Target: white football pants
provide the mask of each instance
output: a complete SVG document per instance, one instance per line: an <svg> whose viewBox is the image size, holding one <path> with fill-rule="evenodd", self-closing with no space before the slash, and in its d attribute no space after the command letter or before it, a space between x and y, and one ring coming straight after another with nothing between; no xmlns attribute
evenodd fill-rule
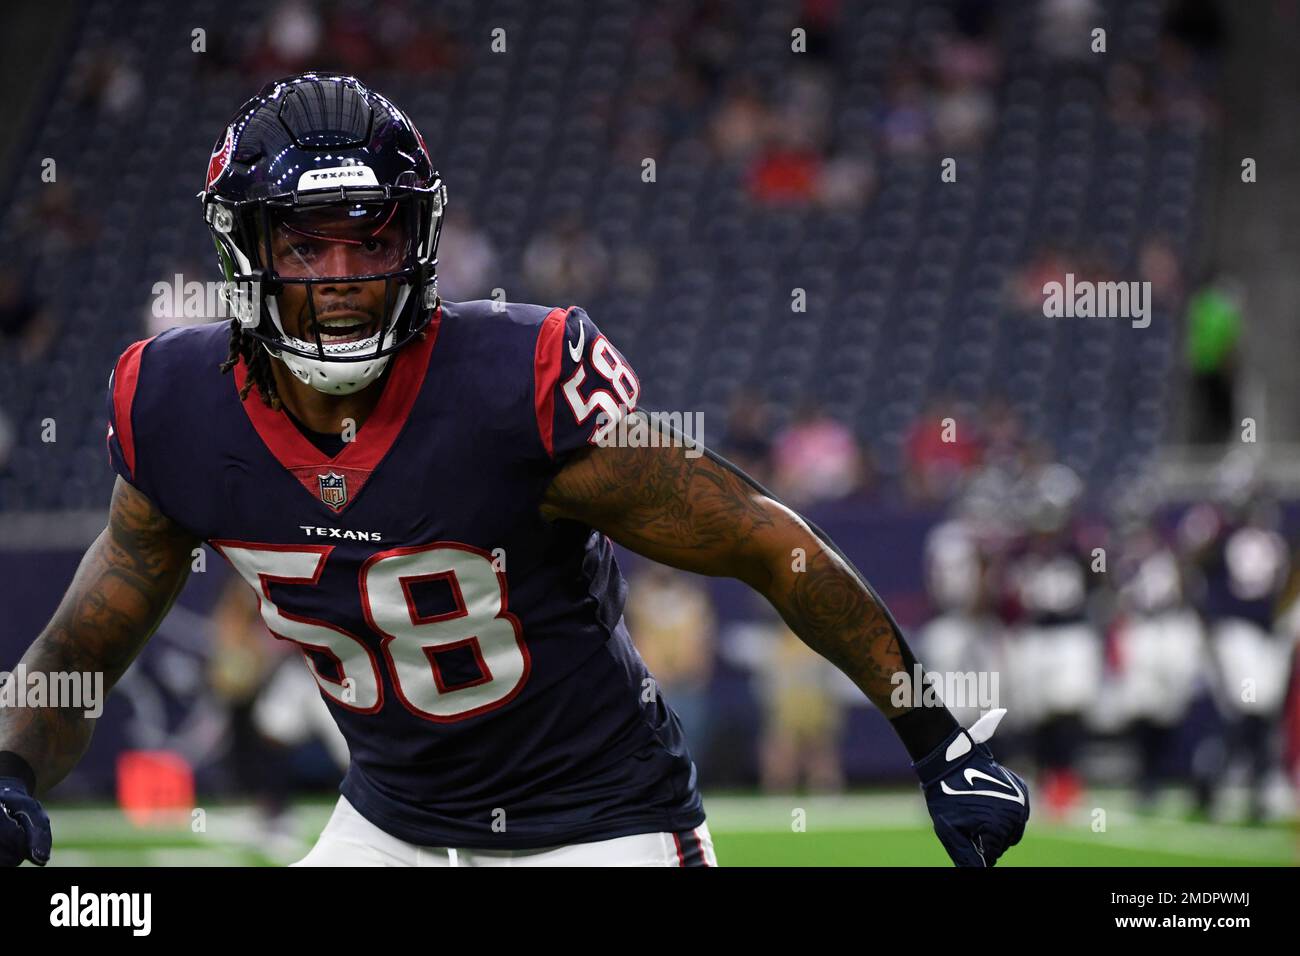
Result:
<svg viewBox="0 0 1300 956"><path fill-rule="evenodd" d="M645 833L592 842L529 850L496 850L425 847L400 840L369 822L342 795L312 851L292 866L655 866L717 866L717 862L707 824L680 834L665 832Z"/></svg>

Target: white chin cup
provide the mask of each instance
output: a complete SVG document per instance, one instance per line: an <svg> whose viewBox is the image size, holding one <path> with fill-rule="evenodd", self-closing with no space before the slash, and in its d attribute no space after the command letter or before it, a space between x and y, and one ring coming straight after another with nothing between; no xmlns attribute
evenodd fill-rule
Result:
<svg viewBox="0 0 1300 956"><path fill-rule="evenodd" d="M368 386L381 375L392 355L385 355L367 362L350 361L346 362L324 360L296 355L283 350L277 355L264 343L269 353L282 362L295 377L322 393L339 395L350 394ZM374 352L379 338L377 334L354 342L326 344L323 348L326 356L351 355L363 352ZM315 348L313 344L293 337L285 336L286 344L302 350L311 350ZM383 348L390 348L396 336L396 328L392 328L384 338Z"/></svg>
<svg viewBox="0 0 1300 956"><path fill-rule="evenodd" d="M309 358L283 351L276 355L267 344L263 343L269 354L283 362L293 375L306 384L323 393L337 395L351 394L368 386L380 376L391 358L391 353L367 362L346 361L329 361L329 356L348 356L375 351L380 337L378 332L371 336L354 342L324 344L323 349L327 359ZM316 351L316 344L287 335L280 320L278 302L273 298L268 298L267 307L274 324L288 345L303 351ZM411 288L405 285L400 289L390 320L400 315ZM383 349L389 349L395 340L397 323L395 320L384 338Z"/></svg>

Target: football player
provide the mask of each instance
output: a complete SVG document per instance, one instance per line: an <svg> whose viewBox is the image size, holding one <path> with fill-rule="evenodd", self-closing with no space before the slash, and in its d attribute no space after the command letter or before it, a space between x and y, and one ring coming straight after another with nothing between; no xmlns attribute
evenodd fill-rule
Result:
<svg viewBox="0 0 1300 956"><path fill-rule="evenodd" d="M764 595L801 639L840 668L887 714L913 759L940 839L958 865L988 866L1021 837L1030 808L1024 781L996 763L986 743L1003 712L995 710L964 731L944 707L894 707L891 677L916 663L888 610L828 539L722 459L669 447L621 447L604 440L615 423L635 414L640 383L628 362L581 308L440 300L434 272L446 190L421 136L402 110L352 77L311 72L270 84L241 108L214 147L201 197L236 316L229 324L173 329L127 348L110 376L108 448L117 479L107 528L90 548L54 618L23 658L28 671L102 671L110 687L131 663L181 589L200 541L217 549L256 592L269 631L298 646L351 751L335 812L304 864L436 865L547 864L715 865L692 758L678 722L632 644L622 616L626 592L611 541L681 570L737 577ZM46 863L52 846L49 820L36 799L66 776L88 746L93 724L78 712L52 708L0 714L0 861Z"/></svg>
<svg viewBox="0 0 1300 956"><path fill-rule="evenodd" d="M1271 497L1257 460L1241 450L1225 457L1218 467L1216 501L1197 504L1182 517L1179 529L1180 544L1192 571L1197 606L1208 642L1212 692L1222 723L1202 740L1192 761L1200 816L1214 813L1225 781L1235 775L1237 763L1245 764L1249 794L1247 813L1250 823L1261 824L1268 816L1268 782L1277 761L1277 727L1281 723L1292 671L1293 641L1278 613L1290 574L1291 556L1280 532L1281 514Z"/></svg>

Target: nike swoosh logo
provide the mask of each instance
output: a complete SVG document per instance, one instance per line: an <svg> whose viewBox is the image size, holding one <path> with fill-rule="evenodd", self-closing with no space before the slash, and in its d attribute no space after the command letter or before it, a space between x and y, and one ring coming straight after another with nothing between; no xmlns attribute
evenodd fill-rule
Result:
<svg viewBox="0 0 1300 956"><path fill-rule="evenodd" d="M581 362L582 358L585 335L585 327L580 322L579 329L579 337L576 343L568 345L569 353L572 360L576 363Z"/></svg>
<svg viewBox="0 0 1300 956"><path fill-rule="evenodd" d="M1002 780L984 773L974 768L969 768L964 771L964 776L968 784L974 785L977 777L998 785L1008 787L1013 791L1014 795L998 791L982 790L957 790L950 788L946 781L941 782L941 789L945 794L954 795L987 796L1011 801L1021 805L1025 805L1025 798L1023 793L1010 778Z"/></svg>

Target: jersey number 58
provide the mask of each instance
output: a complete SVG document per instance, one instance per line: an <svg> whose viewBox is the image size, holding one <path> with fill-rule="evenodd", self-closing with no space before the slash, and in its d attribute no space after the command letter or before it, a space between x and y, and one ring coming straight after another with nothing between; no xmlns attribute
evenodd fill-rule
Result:
<svg viewBox="0 0 1300 956"><path fill-rule="evenodd" d="M273 635L298 644L321 690L340 706L362 713L374 713L384 705L380 666L387 667L400 702L414 714L435 722L454 722L497 708L517 695L529 676L530 660L518 619L507 611L505 576L483 551L451 541L382 551L368 558L358 574L358 593L365 620L382 639L379 656L359 637L333 624L280 609L270 597L270 584L317 585L333 545L278 545L231 541L211 542L258 593L263 620ZM449 586L456 608L444 614L420 615L411 593L412 584L442 579ZM438 653L462 647L473 653L481 678L449 687L439 667ZM317 661L320 656L332 661L334 673L322 673Z"/></svg>

